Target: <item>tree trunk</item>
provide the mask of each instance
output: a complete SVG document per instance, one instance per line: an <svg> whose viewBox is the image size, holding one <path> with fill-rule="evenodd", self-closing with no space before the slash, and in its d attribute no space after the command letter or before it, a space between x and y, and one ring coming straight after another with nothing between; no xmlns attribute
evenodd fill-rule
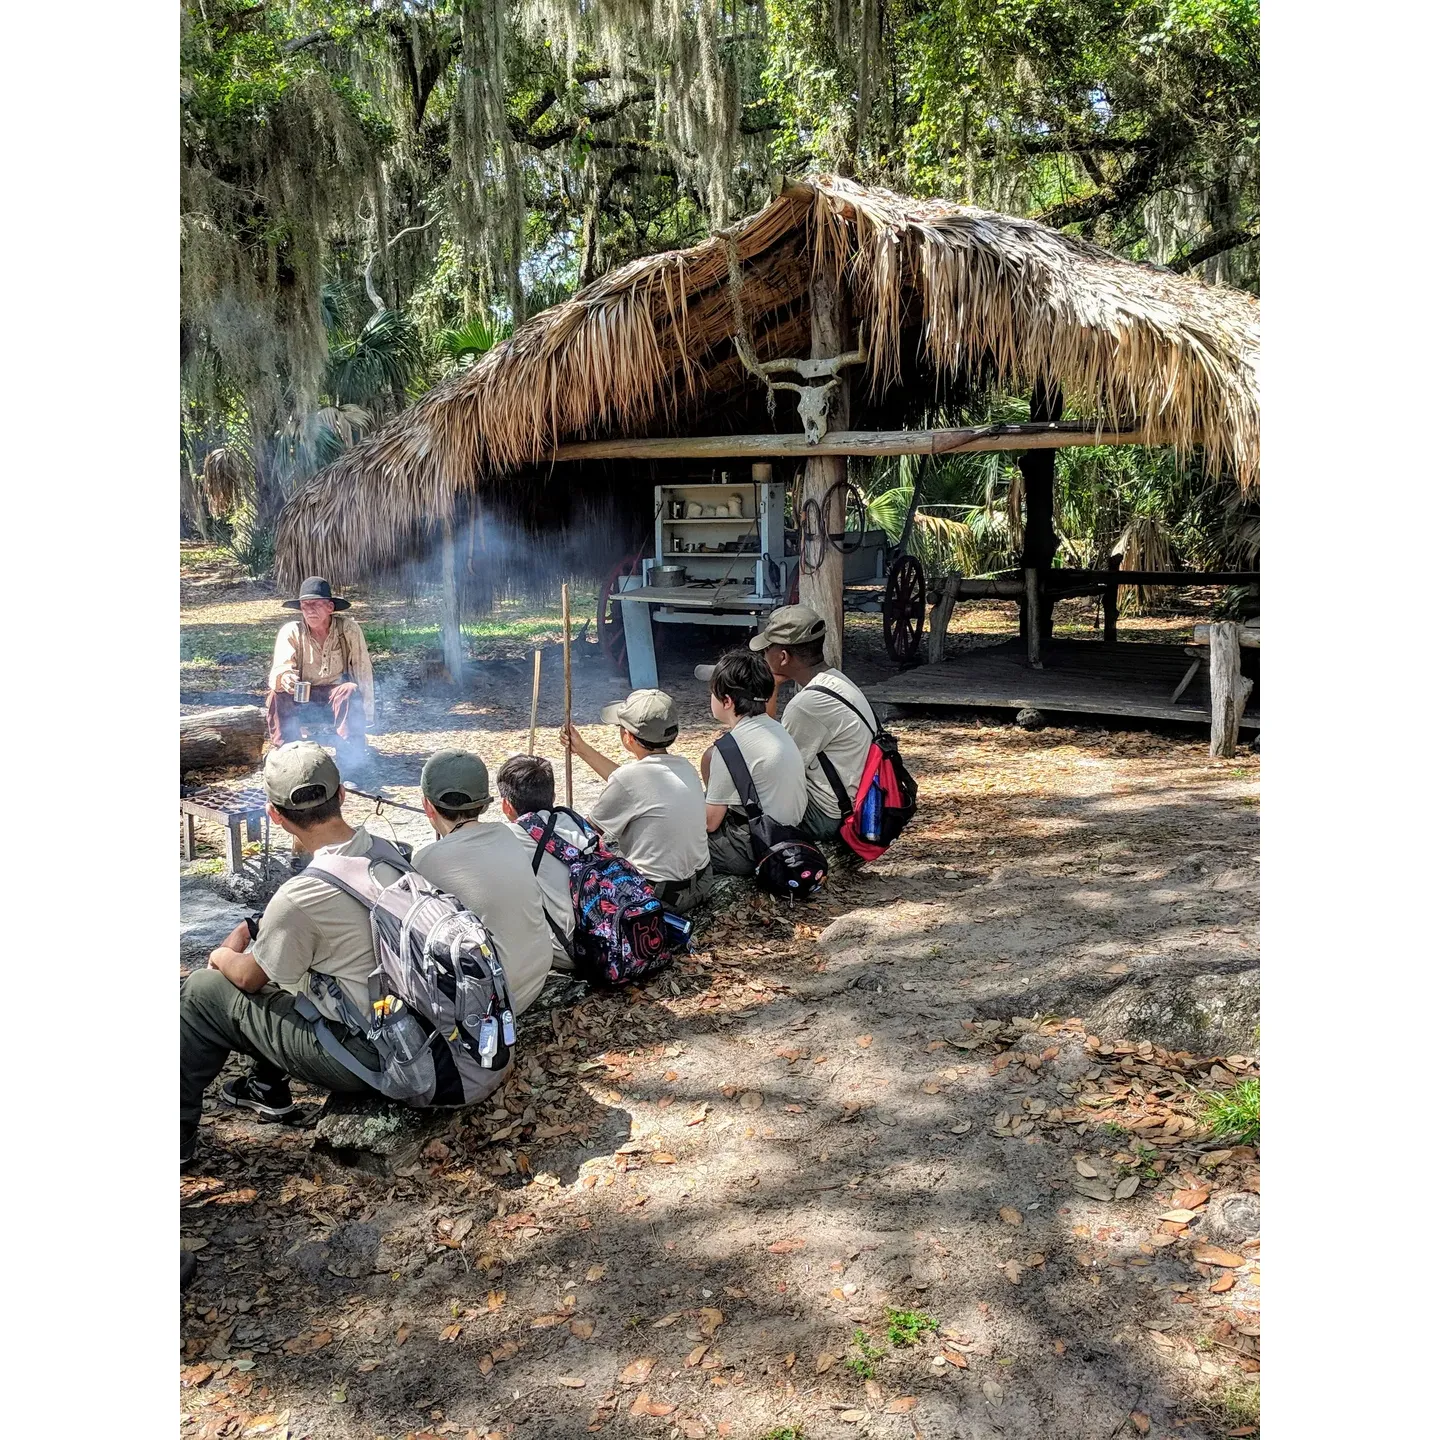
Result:
<svg viewBox="0 0 1440 1440"><path fill-rule="evenodd" d="M187 771L220 768L252 768L258 763L266 736L264 713L259 706L235 706L208 711L180 718L180 769L183 776Z"/></svg>
<svg viewBox="0 0 1440 1440"><path fill-rule="evenodd" d="M806 573L804 553L799 580L799 601L813 609L826 623L824 655L827 663L838 668L842 666L844 630L843 607L843 556L830 546L828 535L843 528L845 508L843 485L835 494L820 517L819 558L814 571ZM811 358L829 358L849 351L850 318L845 296L822 263L812 276ZM810 499L820 504L829 490L847 478L846 458L818 456L807 460L801 490L801 507ZM850 416L849 383L843 372L829 402L828 422L831 429L846 429ZM802 535L805 527L800 515Z"/></svg>
<svg viewBox="0 0 1440 1440"><path fill-rule="evenodd" d="M453 523L448 519L443 522L440 547L441 555L442 608L441 635L445 664L452 682L457 688L463 686L465 678L465 657L460 626L460 608L457 579L456 550Z"/></svg>

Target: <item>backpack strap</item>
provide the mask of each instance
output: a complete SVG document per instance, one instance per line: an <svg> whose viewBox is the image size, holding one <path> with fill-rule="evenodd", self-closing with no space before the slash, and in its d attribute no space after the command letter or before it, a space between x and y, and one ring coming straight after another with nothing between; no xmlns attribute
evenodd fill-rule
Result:
<svg viewBox="0 0 1440 1440"><path fill-rule="evenodd" d="M836 769L826 752L818 751L816 757L839 804L842 822L853 813L853 803L840 779ZM858 707L834 690L827 687L813 684L804 688L831 697L850 710L870 733L873 744L878 732L872 728Z"/></svg>
<svg viewBox="0 0 1440 1440"><path fill-rule="evenodd" d="M816 758L834 794L840 809L840 818L842 823L853 814L853 803L830 757L823 751L818 751Z"/></svg>
<svg viewBox="0 0 1440 1440"><path fill-rule="evenodd" d="M327 1020L308 997L296 994L296 1011L305 1019L311 1023L318 1042L327 1055L372 1088L379 1090L383 1076L381 1072L368 1069L362 1062L349 1051L331 1029Z"/></svg>
<svg viewBox="0 0 1440 1440"><path fill-rule="evenodd" d="M873 739L878 732L866 719L858 707L837 692L828 687L812 685L805 687L805 689L826 695L842 704L858 717L865 727L871 734Z"/></svg>
<svg viewBox="0 0 1440 1440"><path fill-rule="evenodd" d="M748 820L756 821L764 817L752 776L737 742L728 730L717 739L715 747L724 761L740 798Z"/></svg>
<svg viewBox="0 0 1440 1440"><path fill-rule="evenodd" d="M536 843L531 863L533 873L538 875L541 858L546 852L547 847L554 834L558 816L556 811L552 806L541 837Z"/></svg>

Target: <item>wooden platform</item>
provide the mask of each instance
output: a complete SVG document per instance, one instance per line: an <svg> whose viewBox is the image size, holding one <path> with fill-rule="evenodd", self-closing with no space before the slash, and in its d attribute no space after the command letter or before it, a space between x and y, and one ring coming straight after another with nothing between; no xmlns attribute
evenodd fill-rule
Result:
<svg viewBox="0 0 1440 1440"><path fill-rule="evenodd" d="M1177 704L1169 699L1192 663L1183 646L1124 642L1057 640L1046 646L1043 670L1029 669L1019 640L967 652L936 665L922 665L865 690L871 701L899 705L1017 709L1028 705L1044 712L1065 712L1210 725L1209 674L1204 664ZM1259 727L1258 705L1252 700L1240 724L1251 730Z"/></svg>

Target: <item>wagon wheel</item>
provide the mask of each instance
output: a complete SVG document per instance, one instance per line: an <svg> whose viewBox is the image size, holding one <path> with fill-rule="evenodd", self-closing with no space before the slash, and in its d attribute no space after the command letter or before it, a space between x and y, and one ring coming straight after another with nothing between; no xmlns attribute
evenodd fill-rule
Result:
<svg viewBox="0 0 1440 1440"><path fill-rule="evenodd" d="M623 674L627 672L627 651L621 604L616 596L621 578L635 573L640 557L636 555L619 562L603 580L599 589L597 604L597 635L603 651L617 670Z"/></svg>
<svg viewBox="0 0 1440 1440"><path fill-rule="evenodd" d="M925 584L922 566L914 556L904 555L893 565L888 575L882 611L884 642L889 655L901 665L914 661L919 650L923 629L925 609Z"/></svg>

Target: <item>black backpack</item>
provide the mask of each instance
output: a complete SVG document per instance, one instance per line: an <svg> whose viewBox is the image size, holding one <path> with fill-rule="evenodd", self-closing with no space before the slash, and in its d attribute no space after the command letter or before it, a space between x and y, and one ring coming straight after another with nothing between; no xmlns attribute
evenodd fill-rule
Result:
<svg viewBox="0 0 1440 1440"><path fill-rule="evenodd" d="M807 899L824 883L827 875L827 862L822 852L796 828L781 824L762 812L752 776L734 737L727 732L717 739L716 748L724 761L744 807L755 865L754 874L760 887L780 898Z"/></svg>

